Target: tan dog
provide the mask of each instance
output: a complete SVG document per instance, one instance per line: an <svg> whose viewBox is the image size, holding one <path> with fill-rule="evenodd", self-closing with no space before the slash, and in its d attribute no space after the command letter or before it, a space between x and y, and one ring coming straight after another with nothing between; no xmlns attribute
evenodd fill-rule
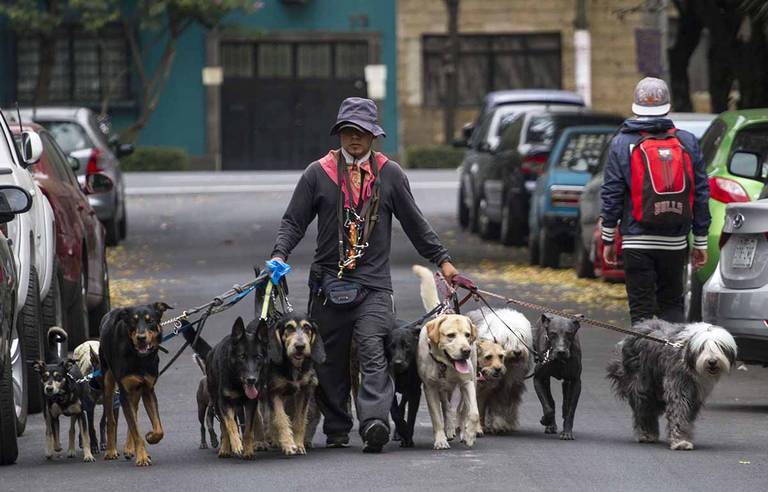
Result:
<svg viewBox="0 0 768 492"><path fill-rule="evenodd" d="M477 343L477 358L478 362L477 387L477 397L481 428L485 433L486 427L485 422L487 403L502 385L504 376L506 372L505 357L506 350L499 344L489 340L480 339Z"/></svg>

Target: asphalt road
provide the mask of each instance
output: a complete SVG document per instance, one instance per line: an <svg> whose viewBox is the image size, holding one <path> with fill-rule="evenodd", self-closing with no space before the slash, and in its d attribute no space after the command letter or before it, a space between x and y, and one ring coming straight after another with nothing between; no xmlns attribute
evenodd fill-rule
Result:
<svg viewBox="0 0 768 492"><path fill-rule="evenodd" d="M391 443L382 455L363 455L356 435L349 450L313 449L308 456L286 458L275 452L261 453L255 461L219 460L213 450L198 450L199 433L194 396L200 374L188 353L158 382L158 394L166 438L149 449L155 465L143 470L124 460L88 464L62 457L47 462L44 457L44 425L40 415L31 416L20 446L18 465L0 469L0 491L77 490L201 491L220 490L545 490L768 490L768 370L755 367L734 372L715 389L697 424L695 452L671 452L665 444L643 445L633 442L628 408L613 398L603 372L618 336L586 325L581 331L584 359L583 389L576 416L575 441L563 442L542 433L540 406L529 382L522 409L520 430L509 436L481 438L471 450L456 442L451 450L438 452L431 450L431 428L425 407L419 414L414 449L402 450ZM290 196L297 173L243 173L234 174L140 174L128 176L129 238L109 254L115 302L119 304L161 299L178 308L194 306L252 277L251 265L262 262L270 252L279 218ZM626 324L627 314L618 287L596 282L572 282L568 273L523 268L524 251L485 243L458 230L455 223L455 173L447 171L410 172L415 196L463 270L481 279L487 288ZM423 262L399 229L393 235L392 271L399 317L413 320L421 314L418 286L409 269L414 262ZM302 308L307 298L306 276L313 249L314 228L309 233L290 260L294 270L289 279L294 305ZM224 335L237 315L252 316L253 304L245 301L210 322L205 335L214 342ZM172 339L167 346L173 352L181 343ZM125 425L121 416L119 442L123 440ZM560 393L555 384L559 418ZM323 443L323 435L315 436L316 445ZM148 421L142 418L142 429L148 429Z"/></svg>

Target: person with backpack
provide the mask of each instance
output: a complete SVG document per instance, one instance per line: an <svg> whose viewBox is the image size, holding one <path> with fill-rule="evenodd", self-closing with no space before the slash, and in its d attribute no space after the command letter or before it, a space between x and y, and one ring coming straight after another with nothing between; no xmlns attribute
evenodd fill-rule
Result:
<svg viewBox="0 0 768 492"><path fill-rule="evenodd" d="M707 262L707 235L711 220L708 206L709 188L706 167L696 137L690 133L676 128L667 116L670 110L669 89L663 80L648 77L636 85L632 110L636 117L625 121L611 142L601 191L602 205L601 215L605 262L616 265L617 253L614 242L617 226L622 233L622 251L630 313L632 323L656 317L672 322L684 322L684 272L689 260L689 232L694 232L690 261L696 270Z"/></svg>
<svg viewBox="0 0 768 492"><path fill-rule="evenodd" d="M380 452L389 439L389 411L395 394L385 351L385 342L394 324L394 302L390 272L390 254L393 217L397 218L409 239L423 257L438 266L446 279L451 282L458 274L446 249L416 204L406 175L398 164L372 149L373 140L386 134L378 124L376 104L371 100L351 96L342 102L330 135L339 135L341 146L308 166L299 180L279 228L271 259L284 261L303 237L309 224L317 217L317 243L310 273L310 317L317 322L326 353L326 361L318 366L318 405L324 417L323 427L327 448L347 447L353 423L350 411L350 351L353 338L357 347L361 381L356 401L359 430L366 452Z"/></svg>

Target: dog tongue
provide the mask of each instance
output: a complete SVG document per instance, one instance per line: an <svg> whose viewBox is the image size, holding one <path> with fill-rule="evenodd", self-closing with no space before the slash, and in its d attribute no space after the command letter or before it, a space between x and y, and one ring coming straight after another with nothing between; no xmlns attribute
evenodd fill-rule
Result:
<svg viewBox="0 0 768 492"><path fill-rule="evenodd" d="M245 393L247 397L248 398L252 400L257 399L259 394L259 393L255 385L245 385Z"/></svg>
<svg viewBox="0 0 768 492"><path fill-rule="evenodd" d="M470 372L470 368L468 363L467 360L453 360L453 363L454 367L459 373L466 374Z"/></svg>

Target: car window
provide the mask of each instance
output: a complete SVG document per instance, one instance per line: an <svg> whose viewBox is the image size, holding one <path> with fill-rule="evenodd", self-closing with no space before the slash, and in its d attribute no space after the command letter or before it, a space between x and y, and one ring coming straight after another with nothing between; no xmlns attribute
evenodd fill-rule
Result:
<svg viewBox="0 0 768 492"><path fill-rule="evenodd" d="M483 120L479 122L479 125L473 133L472 135L472 139L470 143L470 147L475 148L479 148L480 144L486 141L486 138L492 117L492 115L487 115Z"/></svg>
<svg viewBox="0 0 768 492"><path fill-rule="evenodd" d="M533 144L551 145L552 144L555 132L555 123L552 117L544 115L531 118L526 134L526 143Z"/></svg>
<svg viewBox="0 0 768 492"><path fill-rule="evenodd" d="M716 119L709 127L708 129L701 138L701 149L704 161L708 165L712 163L716 153L722 141L724 135L727 129L727 125L720 119Z"/></svg>
<svg viewBox="0 0 768 492"><path fill-rule="evenodd" d="M611 136L606 142L601 151L597 166L595 169L594 174L602 174L607 162L609 153L610 145L612 138Z"/></svg>
<svg viewBox="0 0 768 492"><path fill-rule="evenodd" d="M63 179L79 189L79 184L76 176L69 162L69 157L65 155L58 144L51 138L52 152L56 157L59 168L63 175Z"/></svg>
<svg viewBox="0 0 768 492"><path fill-rule="evenodd" d="M520 136L525 118L523 114L517 114L508 116L507 121L502 121L500 140L498 147L499 150L511 150L517 148L520 143Z"/></svg>
<svg viewBox="0 0 768 492"><path fill-rule="evenodd" d="M53 139L47 133L40 133L42 143L49 167L59 180L65 183L69 181L65 169L66 163L56 150L56 146Z"/></svg>
<svg viewBox="0 0 768 492"><path fill-rule="evenodd" d="M108 148L109 146L108 139L109 141L109 135L107 135L109 129L109 125L105 123L103 124L99 122L99 121L92 112L88 117L88 123L93 130L95 137L98 141L99 146L102 148Z"/></svg>
<svg viewBox="0 0 768 492"><path fill-rule="evenodd" d="M680 121L672 120L676 128L684 130L694 135L697 139L701 139L703 135L709 127L712 121L702 120L678 120Z"/></svg>
<svg viewBox="0 0 768 492"><path fill-rule="evenodd" d="M731 150L731 155L736 152L747 152L759 155L762 163L763 170L761 175L764 176L768 167L768 124L753 124L739 131L735 136Z"/></svg>
<svg viewBox="0 0 768 492"><path fill-rule="evenodd" d="M46 122L41 122L51 134L64 153L68 154L74 151L85 149L93 147L92 143L85 131L78 123L65 121L61 122L48 121Z"/></svg>
<svg viewBox="0 0 768 492"><path fill-rule="evenodd" d="M581 172L587 171L591 168L596 167L601 156L603 148L612 137L613 133L576 133L570 135L557 164L558 168Z"/></svg>

